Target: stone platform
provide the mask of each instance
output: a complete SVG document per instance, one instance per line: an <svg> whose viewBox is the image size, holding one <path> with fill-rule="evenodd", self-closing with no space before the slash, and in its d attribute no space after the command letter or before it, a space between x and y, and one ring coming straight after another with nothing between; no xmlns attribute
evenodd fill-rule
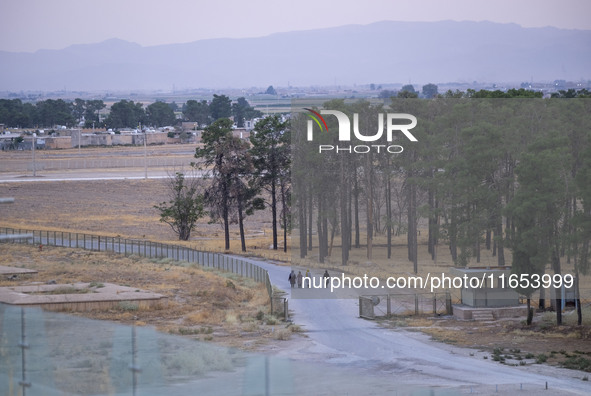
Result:
<svg viewBox="0 0 591 396"><path fill-rule="evenodd" d="M138 309L155 306L167 305L167 297L160 294L129 287L106 283L97 284L83 283L76 283L72 284L37 284L21 286L0 287L0 303L24 306L34 306L53 311L79 311L102 310L111 308L125 302L135 304ZM69 293L63 294L58 294L67 289ZM82 293L71 292L76 288Z"/></svg>
<svg viewBox="0 0 591 396"><path fill-rule="evenodd" d="M22 275L26 275L35 274L38 272L36 270L14 267L4 266L0 266L0 276Z"/></svg>
<svg viewBox="0 0 591 396"><path fill-rule="evenodd" d="M452 306L453 308L453 316L458 319L463 320L495 320L503 318L517 318L521 317L525 318L527 315L527 306L525 305L502 307L473 307L462 304L457 304Z"/></svg>

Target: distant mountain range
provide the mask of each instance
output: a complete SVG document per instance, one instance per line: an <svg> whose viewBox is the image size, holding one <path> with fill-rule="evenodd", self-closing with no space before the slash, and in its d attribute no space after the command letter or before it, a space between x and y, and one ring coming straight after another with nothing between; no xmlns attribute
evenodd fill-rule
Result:
<svg viewBox="0 0 591 396"><path fill-rule="evenodd" d="M316 30L280 33L258 38L201 40L190 43L143 47L117 38L94 44L74 45L61 50L40 50L34 53L0 52L0 91L41 90L140 90L200 88L239 88L277 86L343 85L381 83L496 82L550 81L558 79L575 80L591 78L591 30L569 30L553 28L523 28L517 25L486 22L381 22L368 25L353 25Z"/></svg>

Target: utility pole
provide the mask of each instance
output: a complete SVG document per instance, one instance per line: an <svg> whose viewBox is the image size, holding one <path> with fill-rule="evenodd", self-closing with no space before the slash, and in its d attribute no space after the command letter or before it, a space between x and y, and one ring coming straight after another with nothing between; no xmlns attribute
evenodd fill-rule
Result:
<svg viewBox="0 0 591 396"><path fill-rule="evenodd" d="M36 175L36 171L35 154L36 137L36 133L33 133L32 138L32 161L33 173L33 177L37 176Z"/></svg>
<svg viewBox="0 0 591 396"><path fill-rule="evenodd" d="M144 160L145 176L146 181L148 177L147 174L147 131L148 130L144 131ZM140 131L141 129L141 123L140 125Z"/></svg>

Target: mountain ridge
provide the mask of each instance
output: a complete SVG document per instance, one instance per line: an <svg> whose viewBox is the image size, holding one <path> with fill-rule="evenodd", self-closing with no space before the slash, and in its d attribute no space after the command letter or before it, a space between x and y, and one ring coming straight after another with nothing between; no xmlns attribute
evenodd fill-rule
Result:
<svg viewBox="0 0 591 396"><path fill-rule="evenodd" d="M484 21L397 22L382 21L366 25L345 25L340 27L276 33L267 36L248 38L216 38L183 43L145 46L115 38L92 44L75 44L60 50L41 50L31 53L0 51L0 62L4 69L0 76L0 90L53 90L57 89L80 90L167 89L174 85L179 88L263 87L268 85L285 86L289 83L295 86L344 84L393 83L411 80L418 83L459 81L483 81L510 82L590 78L591 64L591 30L547 28L524 28L512 23L502 24Z"/></svg>

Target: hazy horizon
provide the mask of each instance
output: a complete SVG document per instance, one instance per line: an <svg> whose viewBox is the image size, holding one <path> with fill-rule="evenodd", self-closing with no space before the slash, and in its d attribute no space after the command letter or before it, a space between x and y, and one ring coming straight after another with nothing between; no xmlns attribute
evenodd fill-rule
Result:
<svg viewBox="0 0 591 396"><path fill-rule="evenodd" d="M567 30L551 28L522 28L515 24L446 21L442 22L383 22L278 34L257 38L202 40L190 43L144 47L125 41L110 41L94 44L76 46L61 50L26 53L2 52L3 72L0 76L0 90L38 90L51 91L60 89L92 91L101 90L141 89L145 90L237 87L350 85L376 83L410 82L430 83L487 81L492 82L520 82L588 79L591 68L591 30Z"/></svg>
<svg viewBox="0 0 591 396"><path fill-rule="evenodd" d="M351 25L366 25L383 21L410 22L466 21L477 22L486 21L505 24L513 23L525 28L540 27L553 27L561 29L591 30L591 2L584 0L525 0L521 1L503 0L492 2L469 0L457 0L442 2L435 0L407 1L371 0L362 4L352 0L319 2L310 0L303 0L294 5L285 1L268 2L261 0L198 4L192 1L174 0L164 3L153 0L130 0L123 2L112 0L79 1L75 0L30 0L12 1L0 2L0 11L5 18L0 27L0 51L31 53L40 50L63 49L75 44L92 44L115 38L148 47L169 44L180 44L210 39L229 38L258 38L280 33L314 30Z"/></svg>

